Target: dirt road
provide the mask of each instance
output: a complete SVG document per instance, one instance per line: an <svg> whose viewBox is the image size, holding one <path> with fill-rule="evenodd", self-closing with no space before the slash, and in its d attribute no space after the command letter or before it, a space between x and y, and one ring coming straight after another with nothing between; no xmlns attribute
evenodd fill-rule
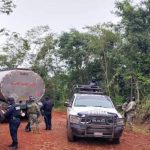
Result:
<svg viewBox="0 0 150 150"><path fill-rule="evenodd" d="M26 124L26 122L22 122L20 127L19 130L19 150L150 150L150 135L142 135L138 133L128 132L126 130L121 138L121 143L117 145L114 145L109 142L103 140L97 139L80 139L74 143L70 143L67 141L66 132L66 114L61 112L54 112L53 115L53 130L49 131L44 130L44 123L42 120L41 125L41 134L36 134L24 132L24 128ZM10 149L6 146L11 143L11 140L9 134L8 125L9 124L5 123L4 124L0 124L0 150L8 150Z"/></svg>

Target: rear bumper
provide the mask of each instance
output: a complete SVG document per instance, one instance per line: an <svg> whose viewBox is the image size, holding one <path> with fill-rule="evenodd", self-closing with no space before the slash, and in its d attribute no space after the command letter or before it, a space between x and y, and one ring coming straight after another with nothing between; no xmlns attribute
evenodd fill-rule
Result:
<svg viewBox="0 0 150 150"><path fill-rule="evenodd" d="M125 126L114 126L116 127L110 126L112 127L108 126L110 127L106 126L104 128L104 126L97 128L91 128L75 124L70 124L71 129L73 134L74 135L78 137L95 137L110 138L119 138L122 134L124 127Z"/></svg>

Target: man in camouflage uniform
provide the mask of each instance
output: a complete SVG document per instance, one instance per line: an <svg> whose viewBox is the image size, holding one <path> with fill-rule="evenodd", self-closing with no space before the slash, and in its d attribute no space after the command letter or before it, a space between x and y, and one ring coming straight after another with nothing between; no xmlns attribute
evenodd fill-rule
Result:
<svg viewBox="0 0 150 150"><path fill-rule="evenodd" d="M130 101L130 97L128 97L127 96L126 101L127 102L123 103L122 108L125 122L126 124L127 119L127 115L126 110L128 105Z"/></svg>
<svg viewBox="0 0 150 150"><path fill-rule="evenodd" d="M27 132L31 132L30 123L29 118L29 114L27 114L28 120L28 122L26 126L25 127L25 131ZM29 96L29 100L26 101L26 106L27 108L30 104L32 100L32 96Z"/></svg>
<svg viewBox="0 0 150 150"><path fill-rule="evenodd" d="M125 110L127 117L127 122L131 130L133 129L133 119L135 115L136 104L135 99L136 98L132 98L130 102L128 104Z"/></svg>
<svg viewBox="0 0 150 150"><path fill-rule="evenodd" d="M35 133L39 133L39 120L38 119L40 115L40 110L38 105L36 104L35 99L34 97L30 97L30 103L28 103L27 107L27 111L29 118L30 127L32 132Z"/></svg>

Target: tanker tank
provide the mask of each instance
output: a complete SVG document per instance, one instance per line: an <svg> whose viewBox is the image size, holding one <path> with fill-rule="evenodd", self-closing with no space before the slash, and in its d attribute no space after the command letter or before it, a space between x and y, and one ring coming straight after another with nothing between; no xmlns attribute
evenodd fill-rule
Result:
<svg viewBox="0 0 150 150"><path fill-rule="evenodd" d="M23 69L12 69L14 70L10 70L2 71L0 73L0 100L7 103L7 98L9 97L13 97L16 99L17 103L22 102L24 103L25 102L29 99L29 96L34 96L37 102L38 101L41 99L45 92L45 87L43 79L36 73L31 70Z"/></svg>

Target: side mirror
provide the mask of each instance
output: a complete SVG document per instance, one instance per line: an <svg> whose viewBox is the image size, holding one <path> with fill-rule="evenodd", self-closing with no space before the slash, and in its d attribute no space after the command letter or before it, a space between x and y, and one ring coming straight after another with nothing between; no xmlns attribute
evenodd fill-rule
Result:
<svg viewBox="0 0 150 150"><path fill-rule="evenodd" d="M71 107L71 105L68 101L64 103L64 106L69 107Z"/></svg>

